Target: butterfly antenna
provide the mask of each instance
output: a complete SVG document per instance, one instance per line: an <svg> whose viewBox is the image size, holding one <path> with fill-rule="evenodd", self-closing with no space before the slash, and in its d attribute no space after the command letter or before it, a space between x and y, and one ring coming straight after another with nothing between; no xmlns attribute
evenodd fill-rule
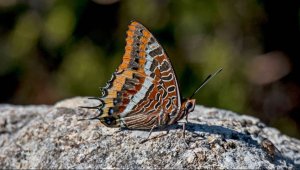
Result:
<svg viewBox="0 0 300 170"><path fill-rule="evenodd" d="M201 84L193 93L190 97L191 98L203 87L208 83L210 79L211 79L215 76L222 71L223 68L221 68L213 74L211 74L208 76L207 77Z"/></svg>

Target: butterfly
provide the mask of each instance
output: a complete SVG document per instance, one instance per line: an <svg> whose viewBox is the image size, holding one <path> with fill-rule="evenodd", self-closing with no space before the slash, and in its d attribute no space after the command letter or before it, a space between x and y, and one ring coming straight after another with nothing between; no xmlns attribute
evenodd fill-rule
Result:
<svg viewBox="0 0 300 170"><path fill-rule="evenodd" d="M208 82L208 80L221 71L221 69L214 74L208 76L205 80L190 98L185 99L181 97L180 91L176 76L170 60L162 47L153 35L140 22L134 21L129 24L127 34L125 50L123 57L122 62L112 75L110 80L107 82L105 87L101 88L102 93L101 97L91 98L101 101L98 106L82 108L98 109L99 115L91 119L99 119L103 125L110 127L116 127L132 129L150 129L149 137L153 129L159 127L163 127L174 124L185 117L187 118L188 114L194 110L196 101L192 98L195 93Z"/></svg>

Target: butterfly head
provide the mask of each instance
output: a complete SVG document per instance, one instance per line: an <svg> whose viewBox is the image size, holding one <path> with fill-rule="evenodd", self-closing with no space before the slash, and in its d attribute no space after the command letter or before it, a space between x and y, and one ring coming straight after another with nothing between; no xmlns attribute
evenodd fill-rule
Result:
<svg viewBox="0 0 300 170"><path fill-rule="evenodd" d="M184 114L187 114L193 111L194 111L195 106L196 102L196 100L194 99L188 99L182 103L183 109L184 110L187 112Z"/></svg>

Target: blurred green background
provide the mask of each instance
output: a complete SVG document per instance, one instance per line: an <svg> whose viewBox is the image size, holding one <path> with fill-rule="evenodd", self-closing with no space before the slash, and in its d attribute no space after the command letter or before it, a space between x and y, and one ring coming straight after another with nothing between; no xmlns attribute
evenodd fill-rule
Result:
<svg viewBox="0 0 300 170"><path fill-rule="evenodd" d="M154 34L170 57L178 77L181 91L183 96L189 96L205 78L209 74L223 66L223 71L195 96L198 104L226 109L245 114L253 115L260 118L269 125L279 128L282 132L300 139L300 74L299 48L300 42L299 24L300 20L299 1L261 0L240 1L236 0L99 0L42 0L0 0L0 102L18 104L52 104L61 99L76 96L100 96L99 86L103 86L120 63L124 50L127 26L131 20L136 20L142 23Z"/></svg>

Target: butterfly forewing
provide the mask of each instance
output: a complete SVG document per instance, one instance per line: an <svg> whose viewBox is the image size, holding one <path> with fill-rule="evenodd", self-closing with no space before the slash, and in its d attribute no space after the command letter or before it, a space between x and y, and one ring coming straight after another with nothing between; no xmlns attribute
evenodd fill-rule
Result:
<svg viewBox="0 0 300 170"><path fill-rule="evenodd" d="M154 37L144 26L137 22L132 22L129 26L127 33L125 52L122 62L115 72L113 74L111 79L103 89L103 95L101 99L103 102L103 106L99 109L102 114L99 117L102 123L108 126L118 126L130 128L145 129L149 129L155 125L159 126L168 124L171 114L175 114L180 111L181 101L179 89L174 71L169 59L161 46Z"/></svg>

